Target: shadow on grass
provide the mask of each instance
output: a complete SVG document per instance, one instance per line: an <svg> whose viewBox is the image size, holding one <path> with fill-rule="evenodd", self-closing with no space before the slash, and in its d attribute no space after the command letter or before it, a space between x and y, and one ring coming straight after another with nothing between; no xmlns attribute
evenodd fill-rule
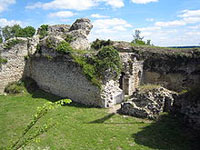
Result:
<svg viewBox="0 0 200 150"><path fill-rule="evenodd" d="M47 100L51 102L55 102L61 100L62 98L58 96L48 93L42 90L38 89L39 90L29 92L32 96L32 98L42 98Z"/></svg>
<svg viewBox="0 0 200 150"><path fill-rule="evenodd" d="M91 122L88 123L103 123L107 120L108 120L114 116L115 114L116 113L113 113L109 114L105 116L102 118L95 120Z"/></svg>
<svg viewBox="0 0 200 150"><path fill-rule="evenodd" d="M32 98L42 98L47 100L51 102L55 102L60 100L62 99L66 99L61 97L60 97L50 93L44 91L40 89L38 89L34 91L28 91L32 96ZM67 104L67 106L81 108L95 108L91 106L86 106L86 105L74 102L69 103L71 104Z"/></svg>
<svg viewBox="0 0 200 150"><path fill-rule="evenodd" d="M121 122L117 123L119 122L105 122L110 119L115 115L117 114L113 113L110 113L112 114L109 114L105 116L102 118L89 122L88 124L114 124L118 125L129 124L144 124L144 122L143 121L139 122L132 122L130 123L131 122L126 123L128 122L124 123L119 123Z"/></svg>
<svg viewBox="0 0 200 150"><path fill-rule="evenodd" d="M197 133L187 128L184 128L179 119L169 114L165 114L160 117L159 120L146 127L144 127L141 131L137 133L132 135L133 138L137 144L146 146L153 149L170 150L196 150L200 149L200 134Z"/></svg>

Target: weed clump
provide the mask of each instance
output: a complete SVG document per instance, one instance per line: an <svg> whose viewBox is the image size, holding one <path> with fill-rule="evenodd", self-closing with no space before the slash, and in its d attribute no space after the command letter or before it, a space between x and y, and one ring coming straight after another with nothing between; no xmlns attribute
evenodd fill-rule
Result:
<svg viewBox="0 0 200 150"><path fill-rule="evenodd" d="M23 83L24 82L19 81L17 82L13 82L8 84L5 89L5 92L9 94L15 94L24 93L25 89Z"/></svg>
<svg viewBox="0 0 200 150"><path fill-rule="evenodd" d="M9 61L7 59L3 58L0 56L0 64L7 63Z"/></svg>
<svg viewBox="0 0 200 150"><path fill-rule="evenodd" d="M92 43L91 48L92 48L96 50L98 50L102 48L103 47L107 46L111 46L113 43L110 39L106 41L107 40L101 40L97 39Z"/></svg>
<svg viewBox="0 0 200 150"><path fill-rule="evenodd" d="M69 43L65 41L61 41L56 48L56 51L63 54L70 52L74 51L73 50Z"/></svg>
<svg viewBox="0 0 200 150"><path fill-rule="evenodd" d="M36 82L32 79L27 77L27 78L20 80L16 82L9 83L6 87L5 90L6 93L11 94L18 94L28 92L32 92L38 89L38 86Z"/></svg>
<svg viewBox="0 0 200 150"><path fill-rule="evenodd" d="M14 46L20 43L24 42L24 40L18 39L13 39L9 41L4 45L5 50L6 49L10 49Z"/></svg>
<svg viewBox="0 0 200 150"><path fill-rule="evenodd" d="M46 36L48 35L48 25L41 25L39 31L40 39L42 39Z"/></svg>
<svg viewBox="0 0 200 150"><path fill-rule="evenodd" d="M80 64L82 66L83 70L83 72L86 76L93 84L99 86L97 87L101 87L102 81L103 79L104 81L105 73L106 72L107 72L113 76L114 74L114 79L117 79L120 74L122 66L120 60L119 54L117 50L110 46L105 46L107 47L103 47L96 55L89 58L83 56L79 56L74 54L72 54L72 56L76 63Z"/></svg>

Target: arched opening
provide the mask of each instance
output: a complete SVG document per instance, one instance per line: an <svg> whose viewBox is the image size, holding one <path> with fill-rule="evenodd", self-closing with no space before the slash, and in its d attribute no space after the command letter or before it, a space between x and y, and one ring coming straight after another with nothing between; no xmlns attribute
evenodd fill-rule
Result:
<svg viewBox="0 0 200 150"><path fill-rule="evenodd" d="M123 90L124 90L124 79L125 73L123 72L121 72L121 75L119 81L119 88Z"/></svg>

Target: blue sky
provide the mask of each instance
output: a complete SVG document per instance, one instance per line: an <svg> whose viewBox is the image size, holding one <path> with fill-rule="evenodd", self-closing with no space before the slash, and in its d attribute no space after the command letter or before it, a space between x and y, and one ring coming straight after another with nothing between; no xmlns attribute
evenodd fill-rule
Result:
<svg viewBox="0 0 200 150"><path fill-rule="evenodd" d="M71 24L78 18L84 17L91 19L94 26L89 36L89 40L92 41L97 38L104 39L131 41L133 39L132 35L136 29L139 29L144 37L144 40L150 39L154 45L160 46L191 45L200 45L200 0L30 0L26 1L14 0L0 0L0 26L19 24L23 26L31 25L37 28L42 24Z"/></svg>

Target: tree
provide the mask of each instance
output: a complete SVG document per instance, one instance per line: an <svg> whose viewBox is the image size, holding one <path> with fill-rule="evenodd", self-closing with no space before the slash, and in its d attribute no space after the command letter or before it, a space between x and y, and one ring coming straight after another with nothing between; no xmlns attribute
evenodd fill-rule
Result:
<svg viewBox="0 0 200 150"><path fill-rule="evenodd" d="M16 24L12 26L6 26L2 28L1 27L2 32L2 36L1 34L2 39L8 40L9 39L15 37L32 37L35 33L36 31L34 27L28 26L24 28L20 27L21 26Z"/></svg>
<svg viewBox="0 0 200 150"><path fill-rule="evenodd" d="M134 39L134 40L138 40L142 41L144 37L142 37L140 36L141 32L140 30L135 30L135 35L133 35Z"/></svg>
<svg viewBox="0 0 200 150"><path fill-rule="evenodd" d="M143 41L144 37L141 37L140 33L141 35L141 31L139 30L135 30L135 35L134 33L133 38L134 38L131 43L137 44L140 45L151 45L151 40L147 40L147 42Z"/></svg>
<svg viewBox="0 0 200 150"><path fill-rule="evenodd" d="M151 40L147 40L146 45L151 45Z"/></svg>
<svg viewBox="0 0 200 150"><path fill-rule="evenodd" d="M135 34L133 35L134 41L133 39L132 43L141 45L145 45L145 42L143 40L144 37L142 37L140 36L141 32L140 30L135 30Z"/></svg>
<svg viewBox="0 0 200 150"><path fill-rule="evenodd" d="M22 28L16 31L18 32L15 33L15 37L32 37L35 33L36 32L35 28L32 27L32 26L28 26L24 28Z"/></svg>
<svg viewBox="0 0 200 150"><path fill-rule="evenodd" d="M11 27L10 26L6 26L2 28L2 33L5 40L7 40L11 38L12 36L11 31Z"/></svg>

